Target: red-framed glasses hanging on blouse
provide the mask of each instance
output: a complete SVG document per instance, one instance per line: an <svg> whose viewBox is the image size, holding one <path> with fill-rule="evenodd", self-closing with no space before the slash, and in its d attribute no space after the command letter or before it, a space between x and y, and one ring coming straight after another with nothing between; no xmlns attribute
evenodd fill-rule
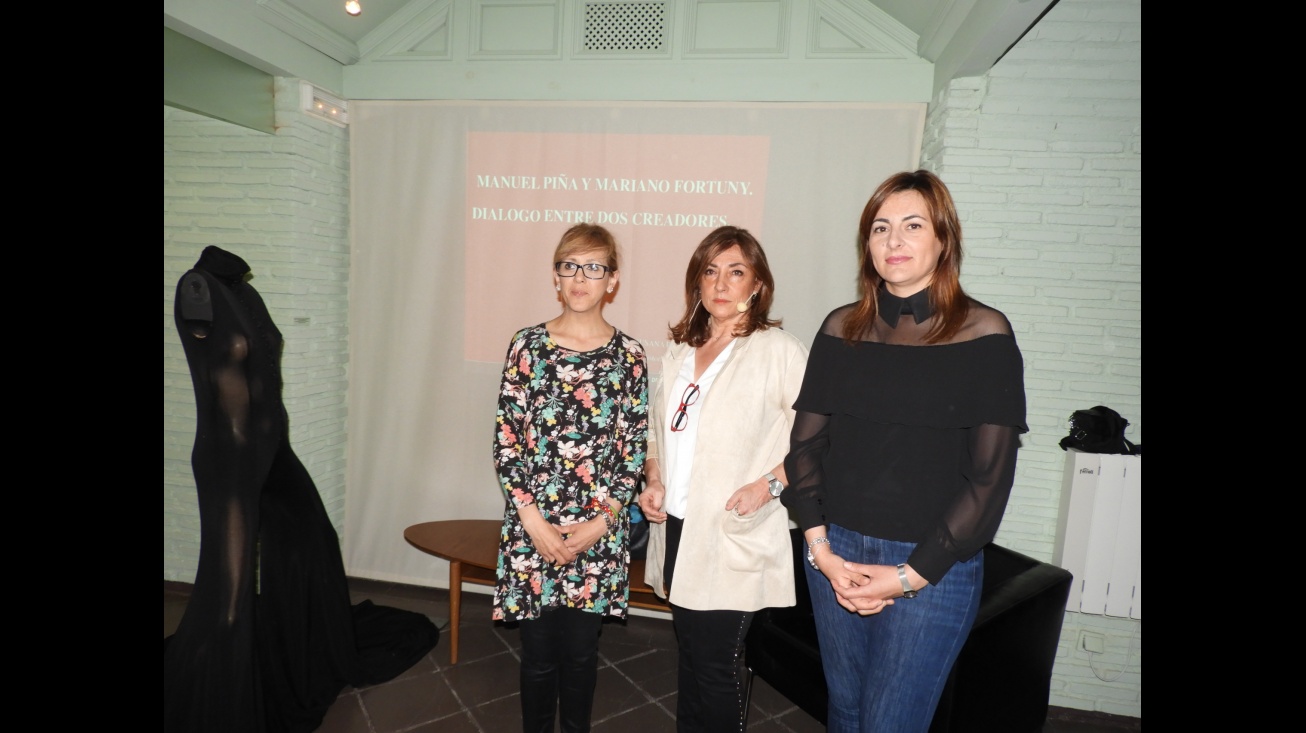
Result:
<svg viewBox="0 0 1306 733"><path fill-rule="evenodd" d="M699 397L700 391L698 385L690 383L686 388L683 394L678 407L673 416L671 424L671 432L677 432L684 430L688 419L687 409L695 403Z"/></svg>

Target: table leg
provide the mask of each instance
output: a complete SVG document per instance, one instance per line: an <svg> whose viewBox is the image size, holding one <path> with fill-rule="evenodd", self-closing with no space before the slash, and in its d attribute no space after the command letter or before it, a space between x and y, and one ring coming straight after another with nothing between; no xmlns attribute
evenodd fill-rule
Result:
<svg viewBox="0 0 1306 733"><path fill-rule="evenodd" d="M462 571L462 561L450 561L449 575L450 581L449 595L450 603L450 664L457 664L459 634L461 601Z"/></svg>

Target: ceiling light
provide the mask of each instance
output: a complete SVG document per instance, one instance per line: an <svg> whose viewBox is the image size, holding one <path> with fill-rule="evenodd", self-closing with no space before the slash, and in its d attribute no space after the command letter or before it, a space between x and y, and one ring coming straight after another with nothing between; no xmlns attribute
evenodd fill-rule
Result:
<svg viewBox="0 0 1306 733"><path fill-rule="evenodd" d="M359 0L348 0L345 3L345 11L352 16L359 16L362 12L362 8Z"/></svg>

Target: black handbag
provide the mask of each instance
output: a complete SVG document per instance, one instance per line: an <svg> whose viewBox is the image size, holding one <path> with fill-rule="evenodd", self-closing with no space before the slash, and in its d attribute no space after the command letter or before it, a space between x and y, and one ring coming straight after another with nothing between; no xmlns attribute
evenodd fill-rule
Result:
<svg viewBox="0 0 1306 733"><path fill-rule="evenodd" d="M1101 405L1088 409L1075 411L1070 417L1070 430L1068 435L1060 441L1059 445L1064 450L1074 448L1087 453L1141 455L1141 445L1135 445L1123 435L1129 422L1113 409Z"/></svg>
<svg viewBox="0 0 1306 733"><path fill-rule="evenodd" d="M629 506L630 520L630 527L628 539L630 556L632 560L644 559L646 554L649 530L649 523L640 510L638 505L632 502Z"/></svg>

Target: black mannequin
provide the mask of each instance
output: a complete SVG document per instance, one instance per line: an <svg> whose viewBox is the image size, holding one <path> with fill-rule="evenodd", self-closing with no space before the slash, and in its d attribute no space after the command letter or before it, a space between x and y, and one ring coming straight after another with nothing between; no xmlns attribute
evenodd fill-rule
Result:
<svg viewBox="0 0 1306 733"><path fill-rule="evenodd" d="M369 669L355 641L355 618L337 536L313 481L291 448L279 364L283 340L257 291L248 283L249 265L232 253L210 245L178 283L174 316L191 372L197 405L197 427L192 459L200 510L201 546L194 588L177 632L165 642L165 731L312 732L346 684L368 684L394 677L435 646L439 633L425 616L391 608L377 619L377 608L365 601L368 621L404 633L404 646L386 669ZM375 638L375 628L363 629L368 639Z"/></svg>

